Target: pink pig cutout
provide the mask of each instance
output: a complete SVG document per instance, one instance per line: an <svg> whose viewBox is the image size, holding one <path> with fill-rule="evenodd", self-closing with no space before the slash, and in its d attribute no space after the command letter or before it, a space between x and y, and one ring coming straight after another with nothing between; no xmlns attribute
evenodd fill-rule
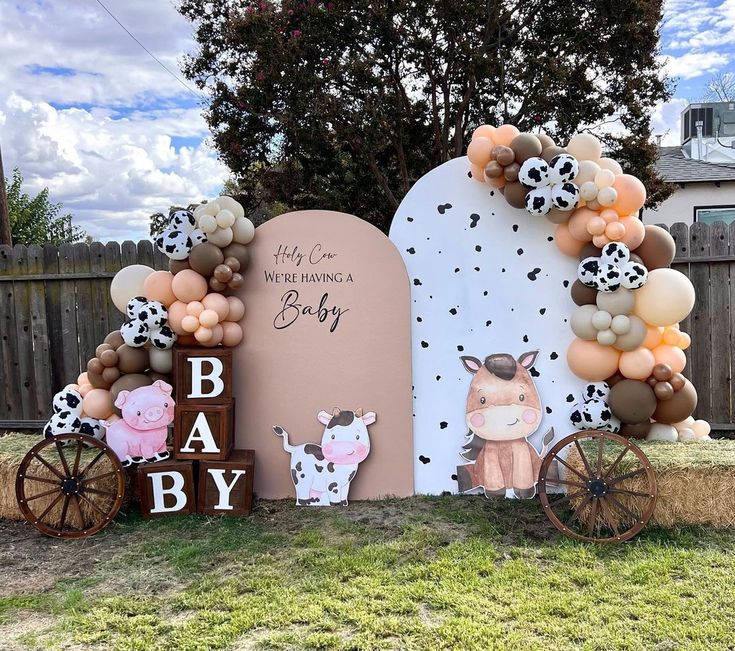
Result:
<svg viewBox="0 0 735 651"><path fill-rule="evenodd" d="M175 403L171 396L172 386L165 382L159 380L148 386L140 387L131 391L121 391L114 404L122 411L122 418L114 421L103 421L107 430L106 441L118 457L124 467L134 463L162 461L170 456L166 446L168 426L173 420Z"/></svg>

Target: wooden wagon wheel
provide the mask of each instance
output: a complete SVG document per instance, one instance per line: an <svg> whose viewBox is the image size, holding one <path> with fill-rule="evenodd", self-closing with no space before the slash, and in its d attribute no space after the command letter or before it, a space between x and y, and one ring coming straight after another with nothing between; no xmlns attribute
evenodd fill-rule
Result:
<svg viewBox="0 0 735 651"><path fill-rule="evenodd" d="M123 498L125 486L124 473L120 462L112 450L103 442L84 434L63 434L39 441L24 457L18 470L15 484L17 501L22 514L32 525L45 534L57 538L82 538L98 532L108 525L119 511Z"/></svg>
<svg viewBox="0 0 735 651"><path fill-rule="evenodd" d="M622 436L600 431L580 431L564 438L551 449L543 460L539 474L539 497L545 512L551 521L562 533L575 539L593 542L611 543L629 540L642 530L653 514L657 497L656 477L650 462L638 446ZM569 464L568 453L575 455L574 461ZM558 468L558 473L551 472L551 468Z"/></svg>

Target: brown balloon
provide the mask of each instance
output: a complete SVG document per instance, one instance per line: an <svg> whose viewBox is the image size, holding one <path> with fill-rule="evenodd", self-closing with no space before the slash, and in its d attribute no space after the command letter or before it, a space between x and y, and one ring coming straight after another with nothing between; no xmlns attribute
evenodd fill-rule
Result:
<svg viewBox="0 0 735 651"><path fill-rule="evenodd" d="M556 156L563 153L567 153L565 148L554 145L544 148L541 154L541 158L547 162Z"/></svg>
<svg viewBox="0 0 735 651"><path fill-rule="evenodd" d="M530 158L540 156L543 148L539 139L536 135L529 133L521 133L511 141L510 146L515 155L515 162L521 164Z"/></svg>
<svg viewBox="0 0 735 651"><path fill-rule="evenodd" d="M121 373L128 374L142 373L148 368L149 362L148 351L144 348L135 348L124 344L117 349L118 359L118 367Z"/></svg>
<svg viewBox="0 0 735 651"><path fill-rule="evenodd" d="M520 169L520 165L517 163L512 163L504 168L503 173L504 177L507 182L514 182L518 180Z"/></svg>
<svg viewBox="0 0 735 651"><path fill-rule="evenodd" d="M119 379L121 374L118 368L113 366L105 368L102 373L102 379L110 385Z"/></svg>
<svg viewBox="0 0 735 651"><path fill-rule="evenodd" d="M217 267L222 264L224 260L224 256L221 249L213 244L206 242L197 246L192 249L188 259L190 267L195 271L206 278L209 278Z"/></svg>
<svg viewBox="0 0 735 651"><path fill-rule="evenodd" d="M573 283L571 287L571 297L575 304L579 306L591 304L596 304L597 290L586 286L577 279Z"/></svg>
<svg viewBox="0 0 735 651"><path fill-rule="evenodd" d="M125 391L132 391L143 386L148 386L152 384L151 380L147 375L140 373L134 373L132 374L123 375L110 387L111 399L112 397L113 406L120 392ZM115 406L115 411L119 416L121 411Z"/></svg>
<svg viewBox="0 0 735 651"><path fill-rule="evenodd" d="M555 146L555 142L551 137L544 133L541 133L536 136L539 140L542 146L542 150L550 147Z"/></svg>
<svg viewBox="0 0 735 651"><path fill-rule="evenodd" d="M116 330L109 333L104 339L104 343L108 344L115 350L125 343L119 330Z"/></svg>
<svg viewBox="0 0 735 651"><path fill-rule="evenodd" d="M188 269L190 269L190 267L188 259L182 260L177 260L169 259L169 270L174 276L181 271Z"/></svg>
<svg viewBox="0 0 735 651"><path fill-rule="evenodd" d="M649 432L651 427L650 421L638 424L625 424L621 429L620 434L625 437L633 439L645 439Z"/></svg>
<svg viewBox="0 0 735 651"><path fill-rule="evenodd" d="M659 363L654 366L653 371L653 376L656 380L660 382L669 381L672 377L672 371L671 367L667 364L663 363Z"/></svg>
<svg viewBox="0 0 735 651"><path fill-rule="evenodd" d="M89 382L94 388L107 389L110 387L110 383L105 380L102 374L105 371L104 366L102 372L87 371L87 377Z"/></svg>
<svg viewBox="0 0 735 651"><path fill-rule="evenodd" d="M509 205L515 208L525 208L525 198L529 191L519 182L510 182L505 185L504 196Z"/></svg>
<svg viewBox="0 0 735 651"><path fill-rule="evenodd" d="M644 264L650 272L654 269L668 267L673 260L676 250L676 245L674 240L670 234L664 229L658 226L652 225L645 225L645 236L643 241L639 247L635 249L634 253L642 259Z"/></svg>
<svg viewBox="0 0 735 651"><path fill-rule="evenodd" d="M495 160L491 160L485 167L484 174L486 177L491 179L500 177L503 173L503 166Z"/></svg>
<svg viewBox="0 0 735 651"><path fill-rule="evenodd" d="M580 252L579 257L580 261L586 258L591 257L600 257L601 253L601 249L596 246L590 242L584 245Z"/></svg>
<svg viewBox="0 0 735 651"><path fill-rule="evenodd" d="M654 413L657 407L657 401L653 389L646 383L638 380L624 379L614 385L610 390L608 398L608 403L614 415L618 417L624 424L636 424L648 421Z"/></svg>
<svg viewBox="0 0 735 651"><path fill-rule="evenodd" d="M623 380L626 379L621 373L617 372L605 380L609 387L611 387Z"/></svg>
<svg viewBox="0 0 735 651"><path fill-rule="evenodd" d="M655 421L667 424L671 424L680 422L691 416L695 409L697 404L697 395L696 390L692 384L686 379L684 386L679 390L674 392L672 397L667 400L658 402L656 409L652 415Z"/></svg>
<svg viewBox="0 0 735 651"><path fill-rule="evenodd" d="M209 288L216 292L220 292L224 291L227 287L226 283L221 282L214 277L209 279Z"/></svg>
<svg viewBox="0 0 735 651"><path fill-rule="evenodd" d="M645 381L652 387L656 387L655 386L658 382L658 381L655 377L651 376Z"/></svg>
<svg viewBox="0 0 735 651"><path fill-rule="evenodd" d="M231 279L228 284L229 289L238 289L243 285L244 281L242 274L238 273L234 273Z"/></svg>
<svg viewBox="0 0 735 651"><path fill-rule="evenodd" d="M89 360L87 364L87 372L99 375L103 372L104 366L99 358L96 357Z"/></svg>
<svg viewBox="0 0 735 651"><path fill-rule="evenodd" d="M515 154L513 150L509 147L502 145L498 145L493 148L492 155L493 157L500 165L504 167L514 162L515 158Z"/></svg>
<svg viewBox="0 0 735 651"><path fill-rule="evenodd" d="M240 263L241 267L240 272L244 271L247 268L249 260L249 252L246 246L238 243L233 242L222 250L225 258L232 257L236 258Z"/></svg>
<svg viewBox="0 0 735 651"><path fill-rule="evenodd" d="M631 252L629 258L630 262L635 262L640 264L644 264L642 258L634 253Z"/></svg>
<svg viewBox="0 0 735 651"><path fill-rule="evenodd" d="M169 374L165 374L152 371L148 371L147 375L151 381L151 383L158 381L163 381L171 385L171 377Z"/></svg>
<svg viewBox="0 0 735 651"><path fill-rule="evenodd" d="M105 343L98 345L95 351L95 356L99 358L100 356L101 358L102 353L109 350L113 350L113 347L109 344Z"/></svg>
<svg viewBox="0 0 735 651"><path fill-rule="evenodd" d="M102 352L99 358L104 367L113 367L117 365L118 361L118 353L114 350L110 349Z"/></svg>
<svg viewBox="0 0 735 651"><path fill-rule="evenodd" d="M670 399L674 396L674 390L671 384L667 381L662 381L656 383L653 387L656 398L660 401L666 401Z"/></svg>
<svg viewBox="0 0 735 651"><path fill-rule="evenodd" d="M562 211L556 208L553 208L545 215L546 219L552 223L557 224L566 223L569 219L571 215L571 211Z"/></svg>
<svg viewBox="0 0 735 651"><path fill-rule="evenodd" d="M240 272L240 263L235 257L229 257L224 260L224 264L230 268L234 272Z"/></svg>
<svg viewBox="0 0 735 651"><path fill-rule="evenodd" d="M228 283L232 277L233 273L232 269L226 265L220 263L214 270L214 278L222 283Z"/></svg>
<svg viewBox="0 0 735 651"><path fill-rule="evenodd" d="M684 386L687 380L681 373L675 373L669 381L675 391L681 390Z"/></svg>

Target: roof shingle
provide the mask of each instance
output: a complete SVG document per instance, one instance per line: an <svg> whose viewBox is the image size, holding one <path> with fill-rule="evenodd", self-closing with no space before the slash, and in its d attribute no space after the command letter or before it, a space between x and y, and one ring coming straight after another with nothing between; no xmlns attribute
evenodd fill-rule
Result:
<svg viewBox="0 0 735 651"><path fill-rule="evenodd" d="M672 183L712 182L721 181L735 181L735 164L715 163L701 161L685 157L680 147L660 147L659 152L659 157L656 163L656 168L660 176L666 181Z"/></svg>

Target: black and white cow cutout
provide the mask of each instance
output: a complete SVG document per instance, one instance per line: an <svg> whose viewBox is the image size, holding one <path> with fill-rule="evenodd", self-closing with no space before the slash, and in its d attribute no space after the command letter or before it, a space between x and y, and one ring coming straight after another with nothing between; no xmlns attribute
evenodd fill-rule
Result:
<svg viewBox="0 0 735 651"><path fill-rule="evenodd" d="M376 421L376 414L358 409L354 411L344 411L334 407L332 413L323 410L318 413L317 419L325 428L320 444L310 443L296 446L290 445L288 432L282 426L274 426L273 430L276 435L283 438L283 449L291 455L290 462L291 475L296 492L296 504L300 506L314 506L347 505L350 485L357 473L359 464L366 459L370 451L370 440L367 427Z"/></svg>
<svg viewBox="0 0 735 651"><path fill-rule="evenodd" d="M541 350L531 374L544 403L537 431L528 441L538 450L543 449L543 435L553 428L557 439L571 433L568 396L574 401L585 384L571 373L566 362L566 351L574 336L567 321L574 308L568 288L576 278L578 261L559 252L553 240L555 226L544 217L510 207L500 193L467 177L468 159L459 157L430 171L414 185L402 202L392 222L390 236L403 256L411 282L414 431L414 476L416 493L458 492L456 467L464 462L459 454L466 437L465 406L467 395L467 373L457 361L459 356L480 352Z"/></svg>

